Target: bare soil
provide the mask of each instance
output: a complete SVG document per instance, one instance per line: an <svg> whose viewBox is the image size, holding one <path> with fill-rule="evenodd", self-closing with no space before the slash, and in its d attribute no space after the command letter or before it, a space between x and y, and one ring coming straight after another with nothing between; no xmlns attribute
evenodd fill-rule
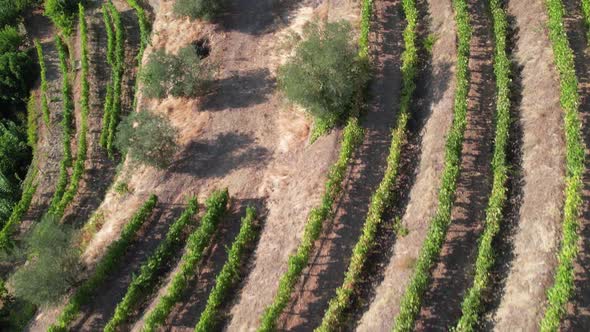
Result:
<svg viewBox="0 0 590 332"><path fill-rule="evenodd" d="M469 64L470 76L470 87L468 99L467 125L463 144L459 178L458 178L456 195L451 214L452 221L443 244L439 260L433 269L430 289L426 292L416 324L416 330L447 330L456 323L461 314L461 303L465 293L472 283L474 263L477 255L478 241L485 219L485 210L491 187L491 162L494 131L493 121L495 106L495 81L493 69L493 57L494 51L492 25L489 9L485 1L470 0L468 3L472 33Z"/></svg>
<svg viewBox="0 0 590 332"><path fill-rule="evenodd" d="M504 293L491 321L497 331L515 330L520 331L536 331L544 308L546 296L545 291L552 281L561 220L561 209L563 204L564 150L563 116L559 103L559 85L553 62L553 54L548 37L546 9L543 3L532 1L509 1L507 8L510 15L514 17L517 30L516 48L514 52L517 64L522 67L522 100L520 110L521 122L523 133L522 160L524 186L519 215L519 222L514 234L513 259L509 266L504 288L497 291Z"/></svg>
<svg viewBox="0 0 590 332"><path fill-rule="evenodd" d="M360 331L384 331L392 328L394 318L399 310L399 303L412 272L414 264L428 228L428 223L436 211L438 190L443 167L444 151L444 137L450 128L455 87L456 36L453 10L450 1L428 1L428 15L430 19L430 30L436 37L431 56L431 69L427 76L419 85L424 94L419 94L415 104L419 105L415 111L417 118L425 117L425 124L420 134L421 150L417 157L419 161L415 183L411 189L409 201L402 218L402 223L409 231L408 235L396 239L391 257L386 263L383 274L383 279L375 289L375 296L362 316L356 329Z"/></svg>
<svg viewBox="0 0 590 332"><path fill-rule="evenodd" d="M566 0L564 3L566 7L566 15L565 19L570 45L574 52L574 58L579 85L580 104L579 109L581 119L583 124L582 128L586 146L586 168L583 179L584 183L582 195L583 204L581 217L579 218L580 228L580 252L575 265L574 295L568 306L568 311L562 327L564 331L590 331L590 201L590 170L589 166L590 160L588 147L590 146L590 59L586 37L587 28L583 20L580 5L577 1Z"/></svg>

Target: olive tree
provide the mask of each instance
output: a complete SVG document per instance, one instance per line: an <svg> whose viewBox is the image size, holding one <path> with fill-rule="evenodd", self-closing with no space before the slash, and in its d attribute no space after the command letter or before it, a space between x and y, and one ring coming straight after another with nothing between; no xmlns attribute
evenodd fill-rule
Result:
<svg viewBox="0 0 590 332"><path fill-rule="evenodd" d="M358 90L368 79L367 66L358 58L351 27L349 23L345 21L327 23L311 22L303 29L303 37L296 47L294 55L279 69L278 78L280 87L289 100L304 107L310 113L321 121L333 124L347 117L355 94Z"/></svg>
<svg viewBox="0 0 590 332"><path fill-rule="evenodd" d="M164 53L166 52L161 49L149 55L148 62L141 72L141 78L143 85L143 92L147 97L154 98L163 98L169 95L177 97L193 97L201 95L206 92L211 81L213 70L213 66L201 59L197 49L193 44L180 49L177 55Z"/></svg>
<svg viewBox="0 0 590 332"><path fill-rule="evenodd" d="M70 227L59 223L59 218L51 214L46 214L35 227L26 240L27 262L12 275L9 281L13 288L16 296L37 305L43 305L57 302L78 281L78 277L81 271L81 265L79 259L79 250L72 242L74 230Z"/></svg>
<svg viewBox="0 0 590 332"><path fill-rule="evenodd" d="M132 113L119 124L115 143L118 149L123 153L128 153L132 160L159 168L163 168L169 165L174 155L178 150L177 138L178 134L176 129L167 118L145 110L140 112Z"/></svg>

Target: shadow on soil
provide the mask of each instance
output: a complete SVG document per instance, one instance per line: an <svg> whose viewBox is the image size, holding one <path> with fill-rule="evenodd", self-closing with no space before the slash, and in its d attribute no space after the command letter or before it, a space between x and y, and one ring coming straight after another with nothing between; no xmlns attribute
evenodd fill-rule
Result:
<svg viewBox="0 0 590 332"><path fill-rule="evenodd" d="M181 299L167 319L167 326L184 327L192 330L196 325L207 303L208 297L215 284L215 279L228 259L228 251L239 232L241 224L241 219L245 216L247 206L256 207L257 219L257 230L259 235L267 215L266 202L262 199L247 199L241 200L231 199L232 208L220 224L218 229L195 276L189 280L189 288L184 293ZM240 280L244 280L251 268L251 262L259 237L248 246L243 256L244 260L240 270ZM219 326L223 326L228 317L231 299L226 299L220 311L222 315L218 321ZM234 294L238 294L242 284L238 282L229 293L235 298Z"/></svg>
<svg viewBox="0 0 590 332"><path fill-rule="evenodd" d="M219 111L229 109L245 108L263 103L268 100L275 90L275 81L270 76L270 72L267 68L249 71L239 76L237 72L231 74L229 77L214 81L214 91L203 97L201 107L202 111Z"/></svg>
<svg viewBox="0 0 590 332"><path fill-rule="evenodd" d="M219 16L214 22L218 24L218 28L223 31L237 31L241 33L258 36L273 31L280 25L288 25L291 19L290 13L300 4L306 0L265 0L252 2L248 0L229 0L227 3L225 13ZM317 6L317 1L305 1L313 3Z"/></svg>
<svg viewBox="0 0 590 332"><path fill-rule="evenodd" d="M590 161L588 157L588 147L590 147L590 59L588 52L588 46L585 33L587 28L583 23L583 18L578 1L564 0L566 11L565 18L569 41L574 53L574 59L576 72L579 82L580 103L579 107L580 117L582 121L582 131L586 147L586 165L583 179L582 214L580 218L580 250L575 267L575 276L574 293L569 305L567 314L562 327L565 331L590 331L590 202Z"/></svg>
<svg viewBox="0 0 590 332"><path fill-rule="evenodd" d="M480 329L488 331L494 328L493 316L497 310L504 295L507 278L512 266L514 255L514 237L519 224L524 182L522 164L523 131L521 121L521 116L519 111L522 99L522 66L513 59L512 65L511 106L511 121L509 145L507 155L507 161L509 169L509 176L507 184L508 192L507 201L503 211L503 218L499 233L494 240L492 246L495 250L495 261L490 274L491 281L489 289L483 294L483 310ZM516 49L518 34L518 29L514 17L507 14L510 28L508 32L507 45L509 55Z"/></svg>
<svg viewBox="0 0 590 332"><path fill-rule="evenodd" d="M177 173L186 173L205 178L220 178L240 168L256 165L258 167L263 167L268 160L269 152L267 149L257 145L253 137L247 134L241 133L222 133L212 139L194 141L190 143L169 169L168 174Z"/></svg>

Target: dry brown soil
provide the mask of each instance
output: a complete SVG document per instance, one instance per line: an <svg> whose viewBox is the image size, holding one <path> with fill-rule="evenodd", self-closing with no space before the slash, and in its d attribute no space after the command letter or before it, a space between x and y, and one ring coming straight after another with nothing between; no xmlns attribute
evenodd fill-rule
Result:
<svg viewBox="0 0 590 332"><path fill-rule="evenodd" d="M478 247L478 239L482 231L485 218L485 210L491 186L491 172L490 168L494 130L493 121L495 106L495 82L493 70L493 45L492 22L486 1L468 0L472 33L469 64L470 76L470 87L468 99L467 125L462 150L460 169L455 199L451 215L451 222L442 248L440 257L432 272L432 283L424 298L421 311L416 322L416 330L447 330L456 323L461 313L461 302L466 291L473 281L473 269Z"/></svg>
<svg viewBox="0 0 590 332"><path fill-rule="evenodd" d="M432 76L426 83L424 95L415 103L424 107L420 112L427 117L425 125L420 135L422 143L421 153L417 156L419 163L415 183L411 190L409 202L402 219L403 225L409 229L408 235L396 239L392 256L386 264L382 282L376 287L374 299L358 323L357 331L384 331L392 328L394 318L399 310L399 303L412 272L413 266L427 231L429 221L436 211L438 190L443 167L444 151L444 137L451 126L453 101L455 90L456 33L454 19L454 15L450 1L428 1L428 9L431 25L429 29L436 37L431 56Z"/></svg>
<svg viewBox="0 0 590 332"><path fill-rule="evenodd" d="M524 181L522 201L519 214L519 222L514 235L514 258L510 264L504 289L497 292L503 293L497 310L491 319L496 331L536 331L544 308L546 288L551 284L555 263L555 254L559 238L564 184L564 140L562 112L559 103L559 83L553 63L553 52L548 38L546 8L541 1L509 1L507 7L509 15L514 16L517 32L516 48L514 52L517 64L522 67L522 99L520 110L523 139L522 153L523 159Z"/></svg>

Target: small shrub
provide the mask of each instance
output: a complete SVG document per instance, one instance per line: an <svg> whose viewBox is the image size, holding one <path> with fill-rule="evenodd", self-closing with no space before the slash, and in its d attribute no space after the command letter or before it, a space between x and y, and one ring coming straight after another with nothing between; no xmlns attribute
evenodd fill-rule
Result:
<svg viewBox="0 0 590 332"><path fill-rule="evenodd" d="M180 97L193 97L201 95L205 93L211 81L213 68L210 64L202 60L194 46L190 45L181 49L177 55L166 54L162 49L158 50L151 54L146 65L142 70L141 74L141 78L143 85L143 91L146 96L150 98L163 98L168 95Z"/></svg>
<svg viewBox="0 0 590 332"><path fill-rule="evenodd" d="M133 192L132 191L129 187L127 182L118 182L115 186L114 190L116 190L114 191L120 195L122 195Z"/></svg>
<svg viewBox="0 0 590 332"><path fill-rule="evenodd" d="M0 102L19 102L27 98L28 91L25 77L31 72L32 64L31 59L27 53L21 50L24 38L15 27L8 26L0 30Z"/></svg>
<svg viewBox="0 0 590 332"><path fill-rule="evenodd" d="M173 10L175 14L182 16L187 16L193 19L197 19L199 18L209 20L213 18L218 15L221 11L223 7L223 1L219 0L177 0L174 5Z"/></svg>
<svg viewBox="0 0 590 332"><path fill-rule="evenodd" d="M45 15L51 19L55 25L61 29L66 36L69 36L72 32L75 19L75 13L77 12L79 0L44 0Z"/></svg>
<svg viewBox="0 0 590 332"><path fill-rule="evenodd" d="M161 168L163 168L167 166L178 149L177 138L177 131L172 125L169 120L159 115L154 114L148 111L133 113L120 123L118 128L116 140L116 147L123 153L129 153L131 158L141 163Z"/></svg>
<svg viewBox="0 0 590 332"><path fill-rule="evenodd" d="M48 213L36 226L27 240L28 256L28 262L14 273L10 280L17 296L37 305L49 304L58 301L75 282L80 271L79 258L79 250L71 243L73 229L59 224L59 219Z"/></svg>
<svg viewBox="0 0 590 332"><path fill-rule="evenodd" d="M357 55L357 47L351 42L353 39L351 27L349 23L343 21L339 22L322 24L316 22L311 23L303 30L303 41L296 47L295 54L279 71L279 79L280 87L289 100L306 108L309 113L318 118L333 125L338 121L346 118L352 105L353 97L358 90L368 79L368 72L365 64Z"/></svg>

